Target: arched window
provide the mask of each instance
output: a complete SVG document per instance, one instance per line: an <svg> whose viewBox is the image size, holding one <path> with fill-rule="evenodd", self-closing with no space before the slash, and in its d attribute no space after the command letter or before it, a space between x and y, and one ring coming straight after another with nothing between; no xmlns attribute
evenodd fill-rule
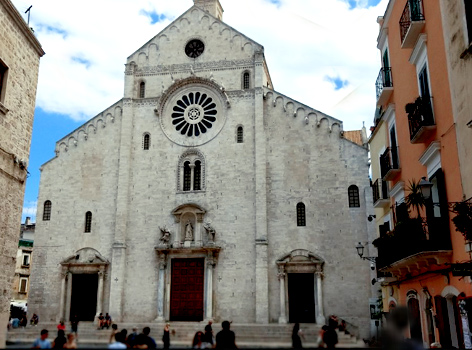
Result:
<svg viewBox="0 0 472 350"><path fill-rule="evenodd" d="M140 84L139 95L140 98L144 98L145 96L145 82L141 82Z"/></svg>
<svg viewBox="0 0 472 350"><path fill-rule="evenodd" d="M188 161L184 163L184 176L183 181L184 179L183 186L183 191L190 191L191 189L191 174L190 161L189 163Z"/></svg>
<svg viewBox="0 0 472 350"><path fill-rule="evenodd" d="M194 185L193 189L196 191L202 190L201 189L201 161L197 160L195 163L194 174Z"/></svg>
<svg viewBox="0 0 472 350"><path fill-rule="evenodd" d="M92 214L89 210L85 215L85 228L84 232L88 233L91 232L92 218Z"/></svg>
<svg viewBox="0 0 472 350"><path fill-rule="evenodd" d="M250 74L249 72L245 72L243 75L243 89L249 89L250 87Z"/></svg>
<svg viewBox="0 0 472 350"><path fill-rule="evenodd" d="M44 202L43 213L43 221L49 221L51 216L51 208L52 204L51 201L48 200Z"/></svg>
<svg viewBox="0 0 472 350"><path fill-rule="evenodd" d="M349 207L360 207L359 192L358 186L352 185L348 188L349 203Z"/></svg>
<svg viewBox="0 0 472 350"><path fill-rule="evenodd" d="M237 129L237 143L243 143L244 137L243 131L243 127L241 126L240 125Z"/></svg>
<svg viewBox="0 0 472 350"><path fill-rule="evenodd" d="M304 203L300 203L302 202L298 203L296 207L297 211L297 226L306 226L306 218L305 207Z"/></svg>
<svg viewBox="0 0 472 350"><path fill-rule="evenodd" d="M150 134L146 133L143 136L142 144L143 150L149 150L150 146Z"/></svg>
<svg viewBox="0 0 472 350"><path fill-rule="evenodd" d="M177 184L177 191L205 191L205 160L203 154L197 150L193 149L185 152L180 156L178 165Z"/></svg>

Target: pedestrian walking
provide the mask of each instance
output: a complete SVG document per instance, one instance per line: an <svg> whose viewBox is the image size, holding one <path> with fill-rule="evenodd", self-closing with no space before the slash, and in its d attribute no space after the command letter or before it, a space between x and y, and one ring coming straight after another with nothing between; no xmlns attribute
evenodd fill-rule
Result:
<svg viewBox="0 0 472 350"><path fill-rule="evenodd" d="M216 344L215 348L218 349L237 349L237 347L235 341L235 334L234 332L230 330L230 322L228 321L223 321L222 324L222 329L216 336Z"/></svg>
<svg viewBox="0 0 472 350"><path fill-rule="evenodd" d="M125 342L127 332L124 328L121 332L117 332L114 337L114 341L112 342L108 345L108 349L125 349L127 348L127 344L126 346Z"/></svg>
<svg viewBox="0 0 472 350"><path fill-rule="evenodd" d="M74 314L71 318L70 322L71 324L71 332L76 334L78 333L78 329L79 319L77 314Z"/></svg>
<svg viewBox="0 0 472 350"><path fill-rule="evenodd" d="M169 349L170 345L170 324L168 323L167 322L164 328L163 337L162 335L163 347L165 349Z"/></svg>
<svg viewBox="0 0 472 350"><path fill-rule="evenodd" d="M116 324L112 324L112 330L109 337L109 343L113 343L115 340L115 336L118 332L118 325Z"/></svg>
<svg viewBox="0 0 472 350"><path fill-rule="evenodd" d="M299 324L300 323L295 323L292 333L292 348L296 349L300 349L303 348L302 343L302 337L304 340L304 336Z"/></svg>
<svg viewBox="0 0 472 350"><path fill-rule="evenodd" d="M147 348L152 349L156 349L157 347L157 345L154 339L149 335L150 333L150 329L149 327L145 327L144 329L143 327L143 335L146 336L146 340Z"/></svg>
<svg viewBox="0 0 472 350"><path fill-rule="evenodd" d="M212 325L213 321L211 320L209 320L207 325L206 325L204 330L205 330L203 341L208 344L209 344L209 347L213 347L214 342L213 335Z"/></svg>
<svg viewBox="0 0 472 350"><path fill-rule="evenodd" d="M338 336L336 330L338 323L336 319L330 318L328 322L328 329L324 332L323 337L323 341L326 345L328 349L334 349L336 345L338 342Z"/></svg>
<svg viewBox="0 0 472 350"><path fill-rule="evenodd" d="M37 338L34 342L32 348L39 349L51 349L51 342L47 339L48 337L48 331L47 329L43 329L40 333L40 338Z"/></svg>
<svg viewBox="0 0 472 350"><path fill-rule="evenodd" d="M68 349L76 349L77 347L76 338L74 333L69 333L67 336L67 341L63 348Z"/></svg>
<svg viewBox="0 0 472 350"><path fill-rule="evenodd" d="M127 336L126 343L128 346L128 347L132 348L136 345L136 341L138 336L137 327L133 327L133 332Z"/></svg>
<svg viewBox="0 0 472 350"><path fill-rule="evenodd" d="M52 344L52 348L55 349L61 349L63 348L67 341L66 336L65 338L65 333L63 329L60 329L59 328L57 337L54 340Z"/></svg>

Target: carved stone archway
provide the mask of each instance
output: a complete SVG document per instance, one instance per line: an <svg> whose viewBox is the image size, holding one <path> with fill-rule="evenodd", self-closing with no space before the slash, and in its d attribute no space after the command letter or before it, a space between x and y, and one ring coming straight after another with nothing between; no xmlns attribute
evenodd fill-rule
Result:
<svg viewBox="0 0 472 350"><path fill-rule="evenodd" d="M60 263L62 267L61 274L61 285L60 306L59 310L58 321L62 319L67 320L70 318L71 297L72 289L72 274L98 274L98 279L97 302L96 310L97 315L101 312L103 312L103 295L104 283L110 262L95 249L88 247L80 249L74 254L65 259Z"/></svg>
<svg viewBox="0 0 472 350"><path fill-rule="evenodd" d="M320 257L309 251L304 249L296 249L281 258L276 262L278 269L278 275L280 290L280 308L279 323L287 323L288 307L288 273L313 273L315 278L314 293L316 320L316 324L325 324L325 319L323 309L323 302L322 283L324 260Z"/></svg>

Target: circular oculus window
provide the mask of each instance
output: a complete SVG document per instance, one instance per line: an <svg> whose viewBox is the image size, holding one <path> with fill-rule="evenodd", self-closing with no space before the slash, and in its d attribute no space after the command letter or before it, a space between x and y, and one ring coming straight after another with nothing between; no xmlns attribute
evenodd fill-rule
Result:
<svg viewBox="0 0 472 350"><path fill-rule="evenodd" d="M216 121L218 112L217 113L216 105L211 97L204 93L196 92L192 92L183 95L177 101L173 108L172 119L172 123L175 127L175 129L183 135L187 135L189 137L195 136L197 137L211 129Z"/></svg>
<svg viewBox="0 0 472 350"><path fill-rule="evenodd" d="M200 56L204 51L205 47L204 43L200 40L196 39L193 39L186 44L185 51L186 55L191 58L196 58Z"/></svg>
<svg viewBox="0 0 472 350"><path fill-rule="evenodd" d="M187 146L196 146L204 144L216 137L222 129L226 120L226 107L224 102L219 93L212 88L200 84L196 84L178 90L168 99L162 111L162 115L159 119L164 133L170 140L180 145Z"/></svg>

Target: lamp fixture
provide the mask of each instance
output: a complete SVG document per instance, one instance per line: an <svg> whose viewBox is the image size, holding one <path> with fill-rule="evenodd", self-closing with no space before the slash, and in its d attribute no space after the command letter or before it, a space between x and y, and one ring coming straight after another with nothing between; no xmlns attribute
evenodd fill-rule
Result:
<svg viewBox="0 0 472 350"><path fill-rule="evenodd" d="M364 254L364 249L365 249L364 245L360 242L358 242L358 243L356 246L357 252L359 256L361 259L370 261L372 263L371 265L371 269L374 270L377 257L365 257Z"/></svg>
<svg viewBox="0 0 472 350"><path fill-rule="evenodd" d="M431 198L431 190L433 186L433 185L430 181L426 180L426 177L422 177L418 185L420 187L423 198L427 199Z"/></svg>

